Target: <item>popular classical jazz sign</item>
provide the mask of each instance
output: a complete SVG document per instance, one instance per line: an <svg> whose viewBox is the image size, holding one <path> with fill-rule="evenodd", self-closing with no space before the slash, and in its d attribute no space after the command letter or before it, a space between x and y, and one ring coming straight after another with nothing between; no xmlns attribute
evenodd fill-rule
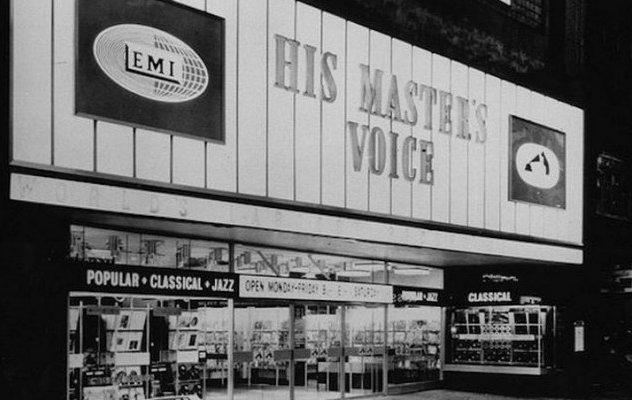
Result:
<svg viewBox="0 0 632 400"><path fill-rule="evenodd" d="M110 120L134 126L198 137L214 141L224 141L224 21L220 18L163 0L78 0L78 25L76 79L76 113L97 119Z"/></svg>
<svg viewBox="0 0 632 400"><path fill-rule="evenodd" d="M254 298L283 299L352 302L365 302L389 304L393 302L393 287L386 285L319 280L312 280L274 277L266 276L255 276L241 275L239 282L239 297Z"/></svg>
<svg viewBox="0 0 632 400"><path fill-rule="evenodd" d="M566 191L565 138L564 133L512 116L510 122L510 135L509 192L510 200L523 201L553 207L566 208Z"/></svg>
<svg viewBox="0 0 632 400"><path fill-rule="evenodd" d="M391 75L365 64L358 64L347 68L358 68L361 73L361 92L350 96L358 99L357 107L360 111L377 117L400 122L412 126L419 124L430 130L437 127L440 134L453 135L462 140L484 144L487 137L487 104L466 98L411 80L401 82L397 75ZM399 178L424 184L433 184L433 142L416 138L404 132L385 131L378 126L370 126L357 121L348 120L346 126L347 143L351 148L353 170L361 172L363 161L367 159L371 173L377 175L387 174L392 178ZM323 101L331 103L336 102L338 97L338 87L332 71L336 70L340 61L337 54L325 51L317 61L316 47L309 43L304 43L276 34L275 39L275 87L316 99L316 81L321 82L322 87L320 91ZM322 72L319 80L314 75L316 61L320 63ZM299 63L306 63L304 76L298 76ZM299 78L305 90L299 91ZM432 117L438 107L438 118Z"/></svg>
<svg viewBox="0 0 632 400"><path fill-rule="evenodd" d="M213 297L232 298L238 296L239 278L237 274L177 269L179 270L140 266L129 266L109 264L88 264L78 263L74 266L77 272L73 274L75 281L73 289L90 292L99 292L123 294L143 294L172 295L198 297Z"/></svg>

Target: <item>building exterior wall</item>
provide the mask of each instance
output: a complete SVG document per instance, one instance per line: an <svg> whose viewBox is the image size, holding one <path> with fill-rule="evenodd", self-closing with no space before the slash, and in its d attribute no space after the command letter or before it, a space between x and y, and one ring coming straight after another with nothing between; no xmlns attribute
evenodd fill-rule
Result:
<svg viewBox="0 0 632 400"><path fill-rule="evenodd" d="M577 245L582 245L583 175L583 110L546 96L298 2L290 1L188 1L183 3L225 18L226 39L225 68L225 143L220 144L75 116L74 99L74 2L60 1L13 2L13 43L12 161L17 164L71 171L85 171L116 180L122 177L149 183L169 184L217 192L254 196L271 202L291 202L317 210L330 207L347 212L356 212L528 236ZM425 129L421 121L413 126L359 111L361 84L359 63L384 70L383 95L386 99L389 77L396 74L402 98L406 81L411 80L487 105L487 137L485 141L467 140L438 131L439 107L434 107L433 129ZM566 210L508 201L508 115L515 115L558 130L565 133L567 167ZM360 171L354 171L348 121L399 133L400 141L407 135L433 142L433 185L407 181L402 177L390 178L386 172L371 174L366 150ZM327 51L337 56L337 69L332 70L338 94L334 102L323 101L319 83L313 98L274 87L276 34L316 47L318 55ZM303 91L304 67L304 55L299 53L299 89ZM471 132L477 129L473 110L470 117ZM320 62L316 62L315 76L319 76ZM459 118L452 107L452 120ZM387 154L393 150L387 139Z"/></svg>

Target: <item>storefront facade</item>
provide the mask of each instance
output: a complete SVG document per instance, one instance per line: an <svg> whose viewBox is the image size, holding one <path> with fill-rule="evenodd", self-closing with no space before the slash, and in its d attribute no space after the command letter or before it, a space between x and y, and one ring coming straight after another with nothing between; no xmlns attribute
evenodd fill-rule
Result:
<svg viewBox="0 0 632 400"><path fill-rule="evenodd" d="M64 318L56 311L50 324L65 327L68 346L62 357L67 399L148 398L171 395L237 398L342 398L434 388L458 362L450 333L459 316L457 295L445 295L449 272L459 266L572 269L582 265L583 165L583 111L577 108L305 4L289 0L189 1L63 1L12 2L12 95L8 203L15 226L32 217L52 232L32 245L47 254L42 280L58 275L64 299ZM553 314L554 301L549 306L533 325L541 329ZM524 326L506 334L532 336L528 311ZM12 239L20 243L29 230L23 227ZM542 374L550 366L536 356Z"/></svg>

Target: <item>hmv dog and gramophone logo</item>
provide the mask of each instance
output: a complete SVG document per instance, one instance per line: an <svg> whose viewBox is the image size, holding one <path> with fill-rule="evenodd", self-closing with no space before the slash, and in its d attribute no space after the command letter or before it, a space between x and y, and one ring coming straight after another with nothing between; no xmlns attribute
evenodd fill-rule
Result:
<svg viewBox="0 0 632 400"><path fill-rule="evenodd" d="M76 110L78 114L144 128L202 138L213 141L223 141L224 121L224 19L164 0L80 0L78 8L78 52L76 77Z"/></svg>
<svg viewBox="0 0 632 400"><path fill-rule="evenodd" d="M565 208L566 204L565 175L565 138L563 133L552 129L511 115L510 124L510 156L509 171L510 181L509 192L510 200L530 203L559 208Z"/></svg>

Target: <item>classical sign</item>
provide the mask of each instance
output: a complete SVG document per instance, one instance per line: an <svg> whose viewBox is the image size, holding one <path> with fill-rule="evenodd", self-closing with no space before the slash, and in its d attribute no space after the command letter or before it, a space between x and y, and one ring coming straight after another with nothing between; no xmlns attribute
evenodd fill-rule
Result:
<svg viewBox="0 0 632 400"><path fill-rule="evenodd" d="M239 290L240 297L253 298L283 299L352 302L365 302L389 304L393 302L393 287L386 285L319 280L314 280L261 276L240 275Z"/></svg>
<svg viewBox="0 0 632 400"><path fill-rule="evenodd" d="M75 112L95 119L112 121L128 125L217 141L224 141L224 22L221 18L174 3L161 0L78 0L78 14Z"/></svg>
<svg viewBox="0 0 632 400"><path fill-rule="evenodd" d="M406 81L402 86L397 76L365 64L359 64L354 67L360 70L361 81L358 108L363 113L413 126L422 123L425 129L432 130L434 126L441 134L454 135L461 140L484 144L487 137L487 105L474 99L469 99L411 80ZM369 171L375 175L387 174L391 178L432 185L433 181L433 142L416 138L403 132L385 131L378 126L371 126L355 121L347 121L348 144L351 148L353 170L360 173L364 162L368 162ZM315 78L316 47L276 34L275 39L275 76L274 87L313 98L317 97L315 93ZM331 103L336 102L338 90L332 71L338 68L338 54L324 52L320 59L321 71L321 100ZM299 62L305 62L305 76L298 77ZM299 78L306 88L302 93L298 88ZM432 115L437 108L439 117L435 120ZM474 121L474 129L470 128L470 120Z"/></svg>
<svg viewBox="0 0 632 400"><path fill-rule="evenodd" d="M467 302L471 304L492 303L511 303L517 301L516 295L512 291L506 290L508 291L494 291L472 292L467 293Z"/></svg>
<svg viewBox="0 0 632 400"><path fill-rule="evenodd" d="M509 200L524 202L559 208L566 208L566 191L565 138L563 133L514 116L510 116L510 133L509 149L510 153L509 174Z"/></svg>

